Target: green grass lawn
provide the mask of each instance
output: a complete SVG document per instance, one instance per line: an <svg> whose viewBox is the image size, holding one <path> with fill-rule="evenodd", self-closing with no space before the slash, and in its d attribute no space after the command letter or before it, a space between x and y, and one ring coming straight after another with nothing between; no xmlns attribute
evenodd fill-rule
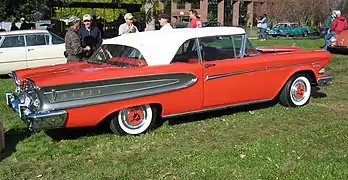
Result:
<svg viewBox="0 0 348 180"><path fill-rule="evenodd" d="M105 132L100 128L81 129L67 132L76 135L64 140L55 140L43 132L29 136L23 123L13 111L6 107L4 93L13 90L14 86L10 79L0 79L0 117L4 122L8 149L0 156L0 179L130 179L303 179L348 179L348 60L347 56L333 55L333 59L325 70L335 76L335 82L332 86L322 87L320 92L325 93L312 98L309 105L299 108L286 108L278 104L269 103L220 111L193 116L188 116L167 120L153 132L139 136L119 136ZM297 45L303 48L313 49L322 45L323 40L288 40L266 41L262 42L255 40L256 45Z"/></svg>

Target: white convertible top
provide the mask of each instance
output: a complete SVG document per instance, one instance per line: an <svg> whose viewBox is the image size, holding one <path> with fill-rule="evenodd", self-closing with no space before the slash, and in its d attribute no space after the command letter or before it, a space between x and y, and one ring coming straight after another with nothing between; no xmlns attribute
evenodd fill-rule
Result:
<svg viewBox="0 0 348 180"><path fill-rule="evenodd" d="M147 62L148 65L156 65L169 64L178 50L181 45L187 40L194 38L211 36L226 35L246 34L244 28L234 27L206 27L204 28L188 28L176 29L165 31L150 31L135 33L127 34L110 39L104 40L103 44L118 44L133 47L139 50L142 54Z"/></svg>

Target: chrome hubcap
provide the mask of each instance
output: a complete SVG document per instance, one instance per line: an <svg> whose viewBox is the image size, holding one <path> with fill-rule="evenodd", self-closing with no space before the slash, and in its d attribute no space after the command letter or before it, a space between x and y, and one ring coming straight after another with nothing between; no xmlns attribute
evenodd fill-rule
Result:
<svg viewBox="0 0 348 180"><path fill-rule="evenodd" d="M135 107L129 108L122 110L121 111L121 118L123 125L127 128L132 129L136 129L140 127L144 124L144 121L147 117L147 115L145 107L141 106L137 106Z"/></svg>
<svg viewBox="0 0 348 180"><path fill-rule="evenodd" d="M305 82L301 80L296 81L293 85L292 84L291 90L290 92L293 100L297 102L301 102L305 97L305 93L307 92L307 87Z"/></svg>

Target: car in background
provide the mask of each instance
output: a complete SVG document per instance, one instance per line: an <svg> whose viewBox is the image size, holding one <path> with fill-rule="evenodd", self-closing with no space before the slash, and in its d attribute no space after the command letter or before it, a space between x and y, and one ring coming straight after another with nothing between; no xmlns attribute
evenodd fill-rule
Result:
<svg viewBox="0 0 348 180"><path fill-rule="evenodd" d="M331 53L335 53L348 54L348 30L345 30L340 33L335 35L335 36L330 39L330 43L328 49Z"/></svg>
<svg viewBox="0 0 348 180"><path fill-rule="evenodd" d="M300 36L307 37L311 32L309 28L310 27L304 27L300 26L296 23L277 23L273 28L268 31L268 34L274 37L281 36L289 37L292 36Z"/></svg>
<svg viewBox="0 0 348 180"><path fill-rule="evenodd" d="M167 118L275 100L288 107L298 107L306 105L310 101L312 89L317 86L328 85L332 83L332 76L327 75L324 68L331 59L331 53L321 50L303 50L295 46L277 47L255 47L252 41L248 38L244 29L237 27L209 27L205 28L192 28L174 29L170 31L149 31L127 34L106 40L88 61L29 69L25 69L12 72L12 78L17 87L13 93L6 93L6 99L8 106L16 111L32 132L44 129L71 128L95 126L103 122L108 123L112 131L117 134L130 134L135 135L145 133L153 129L158 121Z"/></svg>
<svg viewBox="0 0 348 180"><path fill-rule="evenodd" d="M53 33L49 31L45 30L19 30L15 31L0 32L0 74L7 74L15 70L51 65L60 64L66 63L66 59L64 55L65 47L65 43L64 39Z"/></svg>

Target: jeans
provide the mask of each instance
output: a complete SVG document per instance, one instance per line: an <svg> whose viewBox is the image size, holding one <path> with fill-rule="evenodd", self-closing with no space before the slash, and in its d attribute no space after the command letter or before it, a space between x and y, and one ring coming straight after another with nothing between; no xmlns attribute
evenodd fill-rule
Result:
<svg viewBox="0 0 348 180"><path fill-rule="evenodd" d="M266 28L261 28L261 37L262 39L266 39L267 37L267 35Z"/></svg>
<svg viewBox="0 0 348 180"><path fill-rule="evenodd" d="M324 38L325 42L324 48L322 49L327 50L328 49L329 43L331 38L335 36L335 32L334 31L330 31L332 32L326 34Z"/></svg>

